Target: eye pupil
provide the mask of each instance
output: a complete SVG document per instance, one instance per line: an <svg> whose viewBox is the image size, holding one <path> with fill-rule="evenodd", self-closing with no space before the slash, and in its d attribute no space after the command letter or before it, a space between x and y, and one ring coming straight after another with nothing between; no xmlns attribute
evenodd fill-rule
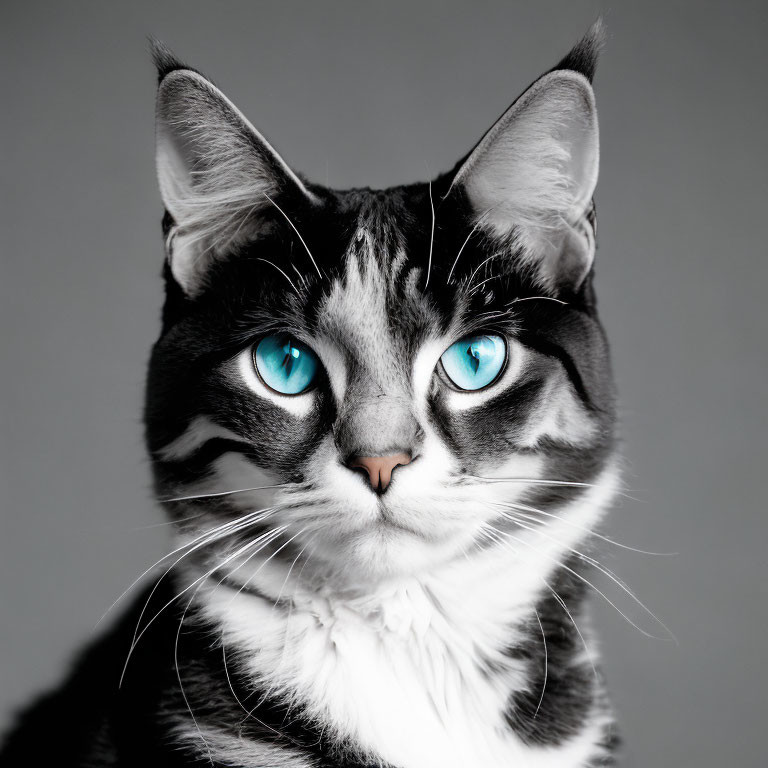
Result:
<svg viewBox="0 0 768 768"><path fill-rule="evenodd" d="M480 356L476 344L471 344L467 349L467 354L469 357L469 364L472 370L476 373L480 365Z"/></svg>
<svg viewBox="0 0 768 768"><path fill-rule="evenodd" d="M301 354L301 350L293 345L289 340L283 347L284 355L282 365L285 369L286 377L290 377L294 366L294 362L299 360Z"/></svg>

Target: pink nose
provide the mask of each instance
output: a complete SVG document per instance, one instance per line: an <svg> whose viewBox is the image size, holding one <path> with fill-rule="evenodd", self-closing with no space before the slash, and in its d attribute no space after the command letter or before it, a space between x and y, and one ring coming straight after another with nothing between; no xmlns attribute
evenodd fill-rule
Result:
<svg viewBox="0 0 768 768"><path fill-rule="evenodd" d="M349 468L361 468L367 473L372 489L379 493L383 493L391 482L392 473L397 466L410 464L412 457L407 453L400 453L391 455L376 457L355 456L350 459L347 464Z"/></svg>

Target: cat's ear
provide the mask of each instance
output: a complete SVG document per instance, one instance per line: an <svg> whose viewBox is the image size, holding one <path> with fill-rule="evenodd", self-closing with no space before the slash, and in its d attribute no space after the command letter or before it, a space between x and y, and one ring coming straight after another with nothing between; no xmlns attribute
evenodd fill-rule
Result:
<svg viewBox="0 0 768 768"><path fill-rule="evenodd" d="M196 296L205 284L206 273L213 260L223 257L241 242L258 235L267 208L276 204L276 199L292 196L315 202L314 197L269 144L222 92L199 73L183 65L161 44L152 42L153 56L158 69L159 81L156 106L156 161L160 192L171 221L166 237L166 248L172 275L188 296Z"/></svg>
<svg viewBox="0 0 768 768"><path fill-rule="evenodd" d="M491 236L514 240L525 264L532 268L542 285L555 291L577 289L590 269L594 255L594 215L592 199L597 181L599 160L598 120L591 81L604 35L602 23L598 21L566 57L552 70L533 83L503 115L478 144L459 168L451 186L463 188L482 229Z"/></svg>

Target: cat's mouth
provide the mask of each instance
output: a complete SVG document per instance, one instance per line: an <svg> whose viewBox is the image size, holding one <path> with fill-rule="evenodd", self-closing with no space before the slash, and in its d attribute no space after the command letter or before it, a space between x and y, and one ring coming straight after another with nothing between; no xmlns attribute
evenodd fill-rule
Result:
<svg viewBox="0 0 768 768"><path fill-rule="evenodd" d="M425 524L414 509L405 508L385 498L380 497L377 504L376 515L369 525L369 529L375 533L397 537L416 539L425 544L445 544L457 535L457 529L452 526L443 528Z"/></svg>
<svg viewBox="0 0 768 768"><path fill-rule="evenodd" d="M377 529L384 530L393 530L421 538L425 538L423 532L402 522L381 497L378 501L378 508L379 514L374 524Z"/></svg>

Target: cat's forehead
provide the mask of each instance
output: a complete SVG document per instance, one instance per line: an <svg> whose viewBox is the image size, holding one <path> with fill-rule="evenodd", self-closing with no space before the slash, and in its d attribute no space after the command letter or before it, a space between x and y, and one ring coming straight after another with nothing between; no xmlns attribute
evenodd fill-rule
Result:
<svg viewBox="0 0 768 768"><path fill-rule="evenodd" d="M369 356L390 355L395 351L402 355L415 334L422 333L439 324L439 316L430 305L423 290L429 267L430 254L423 246L420 230L421 225L408 210L407 197L401 193L373 192L357 192L352 200L345 229L348 234L339 257L338 267L318 310L318 331L332 338L353 354L362 350Z"/></svg>
<svg viewBox="0 0 768 768"><path fill-rule="evenodd" d="M412 239L419 240L429 223L422 220L424 213L421 209L423 190L428 185L414 185L410 187L395 187L383 190L361 189L335 193L334 207L340 228L343 247L341 255L345 263L351 255L359 262L371 264L373 260L385 270L393 268L395 277L402 265L403 257L408 257ZM422 266L414 263L413 267L426 266L426 261ZM399 263L392 263L397 256Z"/></svg>

